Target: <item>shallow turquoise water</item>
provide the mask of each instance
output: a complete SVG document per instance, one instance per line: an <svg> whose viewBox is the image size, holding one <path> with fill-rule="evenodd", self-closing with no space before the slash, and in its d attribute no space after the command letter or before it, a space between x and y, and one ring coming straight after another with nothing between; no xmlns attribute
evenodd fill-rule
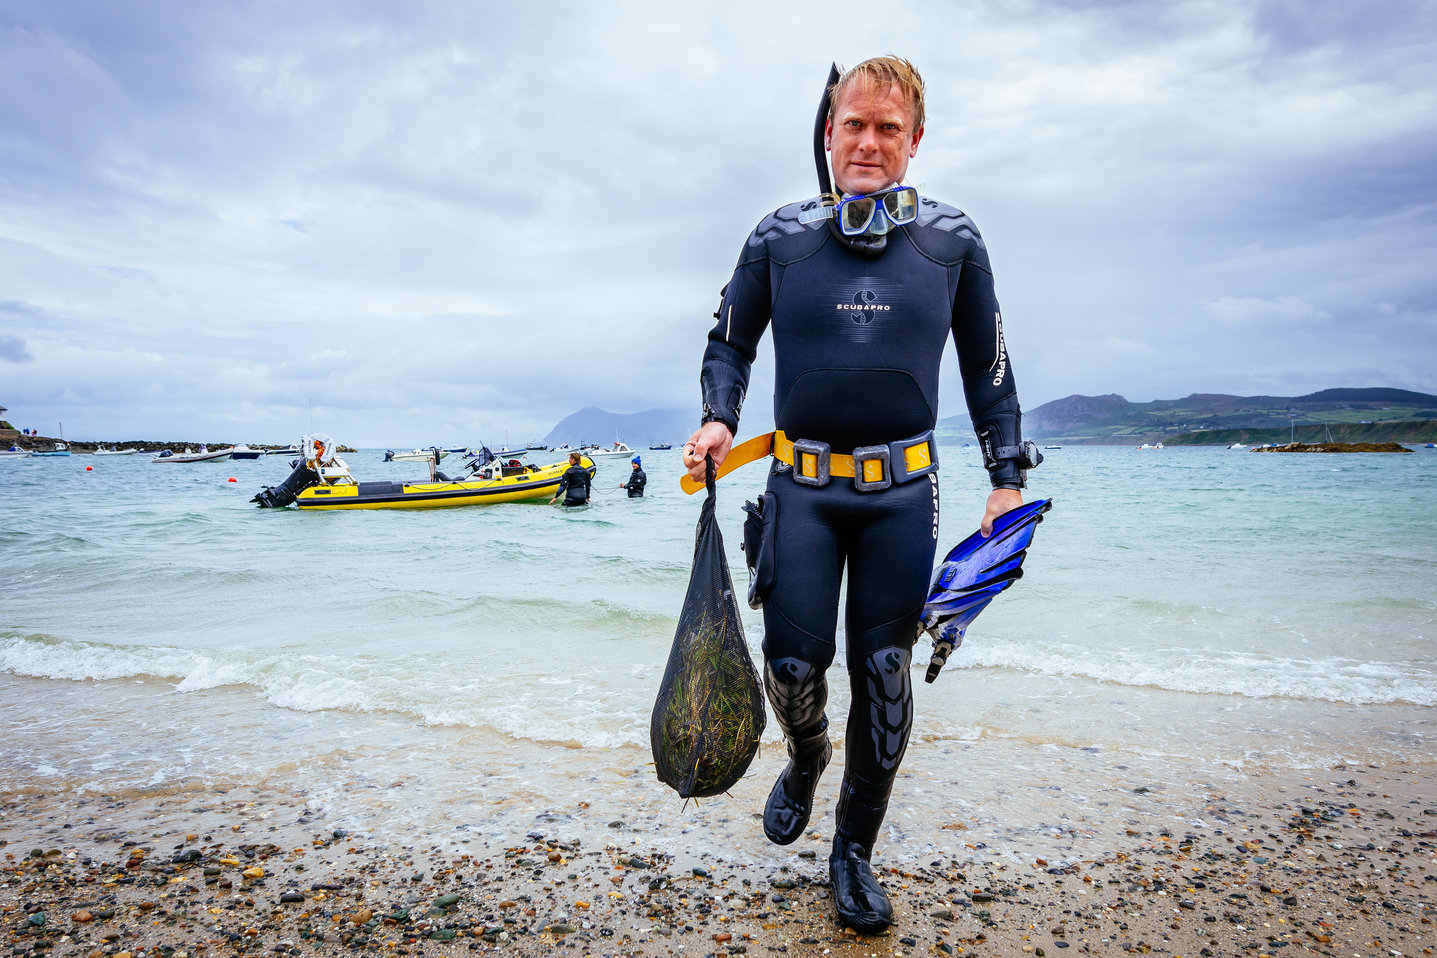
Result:
<svg viewBox="0 0 1437 958"><path fill-rule="evenodd" d="M646 453L651 496L631 502L617 489L627 463L601 460L595 506L579 513L521 504L451 510L306 514L255 510L247 497L289 472L281 457L235 463L152 466L145 457L0 461L0 777L30 787L126 788L312 773L318 794L334 776L419 776L519 817L600 787L635 788L661 819L668 795L646 777L648 716L687 580L698 501L679 493L673 453ZM1056 499L1028 560L1026 577L984 613L935 686L921 683L927 641L916 652L917 724L907 769L914 782L964 783L966 800L980 807L1012 767L1071 760L1073 776L1097 753L1108 768L1143 767L1153 776L1327 766L1336 761L1432 760L1437 700L1437 455L1257 455L1220 449L1072 447L1050 452L1029 493ZM977 524L986 484L973 449L943 449L941 545L954 543ZM721 485L720 514L741 589L740 504L764 482L755 465ZM414 476L418 468L366 451L347 457L361 479ZM896 827L932 812L916 785ZM831 674L834 716L848 703L841 661ZM377 817L417 815L418 801L375 805ZM761 800L776 747L750 777ZM746 614L748 642L758 652L762 618Z"/></svg>

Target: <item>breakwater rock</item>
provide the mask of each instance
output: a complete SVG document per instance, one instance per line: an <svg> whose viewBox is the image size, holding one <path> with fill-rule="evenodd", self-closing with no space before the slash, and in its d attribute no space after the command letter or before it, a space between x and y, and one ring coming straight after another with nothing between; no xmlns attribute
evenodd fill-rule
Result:
<svg viewBox="0 0 1437 958"><path fill-rule="evenodd" d="M1396 442L1362 442L1352 443L1338 442L1304 443L1295 442L1281 445L1252 448L1251 452L1272 453L1282 452L1295 453L1409 453L1413 451Z"/></svg>

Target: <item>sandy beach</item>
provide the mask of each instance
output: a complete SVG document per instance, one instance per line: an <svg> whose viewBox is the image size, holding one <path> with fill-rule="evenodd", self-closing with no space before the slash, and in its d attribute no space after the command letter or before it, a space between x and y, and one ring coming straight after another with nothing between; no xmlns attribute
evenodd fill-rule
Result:
<svg viewBox="0 0 1437 958"><path fill-rule="evenodd" d="M13 954L186 956L227 952L325 954L354 952L642 955L689 954L978 955L1134 952L1175 955L1275 955L1284 950L1342 956L1432 954L1437 938L1437 779L1431 764L1258 774L1184 812L1211 826L1182 831L1169 813L1126 821L1122 839L1095 839L1087 857L1062 863L955 856L881 873L899 918L890 932L869 938L838 927L827 895L825 838L814 831L800 843L799 867L741 864L703 853L701 832L686 853L702 864L678 866L673 849L636 846L614 821L614 840L596 848L557 829L457 845L421 833L402 846L329 826L304 793L270 786L110 794L9 792L0 797L0 852L4 859L0 925Z"/></svg>

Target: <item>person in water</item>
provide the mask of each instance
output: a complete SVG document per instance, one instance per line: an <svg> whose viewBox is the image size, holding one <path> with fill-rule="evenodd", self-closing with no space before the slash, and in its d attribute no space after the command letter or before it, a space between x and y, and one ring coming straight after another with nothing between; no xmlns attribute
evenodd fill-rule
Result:
<svg viewBox="0 0 1437 958"><path fill-rule="evenodd" d="M632 460L632 471L627 481L620 484L619 488L626 489L629 498L643 497L646 484L647 477L641 466L641 457L636 455Z"/></svg>
<svg viewBox="0 0 1437 958"><path fill-rule="evenodd" d="M893 922L892 907L870 864L910 732L913 703L909 662L933 567L939 512L935 428L942 352L950 335L956 346L966 400L992 487L980 525L990 535L995 517L1020 505L1028 460L987 245L964 212L901 185L924 134L924 85L908 60L883 56L853 66L827 89L817 156L823 197L787 205L764 217L744 243L709 334L701 368L702 424L683 448L690 477L703 481L707 454L720 466L732 447L760 338L772 326L776 366L772 452L764 534L773 538L771 584L762 598L766 694L786 739L789 759L763 809L764 833L776 844L792 844L808 826L815 790L833 752L828 735L826 671L835 657L840 580L847 568L846 655L852 702L845 732L846 768L838 794L829 867L832 895L841 920L859 931L878 932ZM831 153L834 192L830 194L824 149Z"/></svg>
<svg viewBox="0 0 1437 958"><path fill-rule="evenodd" d="M570 507L586 505L589 499L591 479L590 472L581 465L581 455L577 452L571 452L568 457L570 466L562 475L554 497L550 501L551 505L559 501L560 495L564 497L564 507Z"/></svg>

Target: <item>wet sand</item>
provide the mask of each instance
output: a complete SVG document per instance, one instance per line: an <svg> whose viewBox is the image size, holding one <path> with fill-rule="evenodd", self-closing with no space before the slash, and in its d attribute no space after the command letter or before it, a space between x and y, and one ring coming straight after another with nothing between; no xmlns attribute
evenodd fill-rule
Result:
<svg viewBox="0 0 1437 958"><path fill-rule="evenodd" d="M1385 768L1351 766L1254 776L1242 794L1211 794L1189 812L1208 826L1187 832L1163 820L1129 822L1121 840L1096 842L1089 857L1057 863L995 859L988 849L902 868L879 868L899 919L883 936L860 936L837 925L826 887L827 838L814 831L800 841L795 866L737 864L689 847L680 866L671 849L636 847L616 822L615 840L599 848L559 832L516 834L495 845L474 838L467 847L420 834L404 846L329 827L304 793L241 788L116 795L0 793L0 941L15 954L189 956L224 953L547 954L1057 955L1063 951L1181 955L1427 955L1437 946L1437 777L1428 763Z"/></svg>

